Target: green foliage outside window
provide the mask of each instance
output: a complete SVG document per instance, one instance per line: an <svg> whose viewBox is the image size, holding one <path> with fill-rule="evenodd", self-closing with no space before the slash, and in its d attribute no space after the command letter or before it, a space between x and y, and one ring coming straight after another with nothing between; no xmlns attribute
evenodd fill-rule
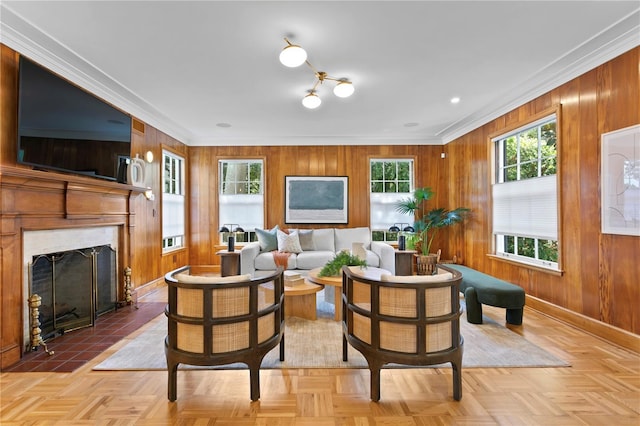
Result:
<svg viewBox="0 0 640 426"><path fill-rule="evenodd" d="M223 161L221 169L221 194L229 195L242 194L262 194L262 162L257 162L245 161L241 162L235 161Z"/></svg>
<svg viewBox="0 0 640 426"><path fill-rule="evenodd" d="M386 161L371 161L371 192L378 193L411 193L411 183L412 169L410 160L392 160Z"/></svg>
<svg viewBox="0 0 640 426"><path fill-rule="evenodd" d="M502 171L504 182L508 182L552 175L557 173L557 144L556 119L543 124L527 129L504 139L503 160L504 167ZM535 238L516 237L509 235L504 235L504 252L541 260L554 262L558 262L558 241L550 240L537 240L537 247Z"/></svg>
<svg viewBox="0 0 640 426"><path fill-rule="evenodd" d="M504 181L507 182L543 176L547 176L555 174L557 169L557 147L556 120L543 125L528 129L505 139L504 144L504 166Z"/></svg>

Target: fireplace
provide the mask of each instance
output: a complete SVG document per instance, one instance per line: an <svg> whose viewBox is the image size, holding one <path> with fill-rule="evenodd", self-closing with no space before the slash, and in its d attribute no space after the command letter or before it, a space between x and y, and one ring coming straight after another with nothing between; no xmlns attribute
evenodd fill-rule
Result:
<svg viewBox="0 0 640 426"><path fill-rule="evenodd" d="M34 295L40 296L39 317L41 336L45 340L58 334L93 325L97 316L115 309L117 300L116 291L117 286L116 253L109 245L98 246L34 256L30 269L30 297Z"/></svg>
<svg viewBox="0 0 640 426"><path fill-rule="evenodd" d="M23 259L24 271L24 285L23 335L26 351L31 350L31 313L28 299L36 293L41 299L38 317L42 336L45 340L68 331L93 325L97 317L116 308L118 300L118 256L119 230L118 226L95 227L29 231L24 233Z"/></svg>

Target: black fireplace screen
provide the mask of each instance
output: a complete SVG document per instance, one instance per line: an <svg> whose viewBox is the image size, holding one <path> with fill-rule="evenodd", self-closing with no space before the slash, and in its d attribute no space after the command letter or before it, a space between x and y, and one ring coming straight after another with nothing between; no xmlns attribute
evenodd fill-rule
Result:
<svg viewBox="0 0 640 426"><path fill-rule="evenodd" d="M93 325L97 316L115 309L117 301L117 292L116 253L109 245L101 246L35 256L30 269L30 293L38 295L42 298L39 317L42 336L45 339L55 334L79 328Z"/></svg>

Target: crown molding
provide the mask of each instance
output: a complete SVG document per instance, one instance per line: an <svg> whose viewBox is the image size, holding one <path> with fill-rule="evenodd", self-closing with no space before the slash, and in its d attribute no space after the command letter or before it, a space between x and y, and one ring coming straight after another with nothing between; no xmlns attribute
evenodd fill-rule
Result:
<svg viewBox="0 0 640 426"><path fill-rule="evenodd" d="M396 137L386 134L380 137L360 136L283 136L264 137L228 138L218 136L214 137L197 139L189 146L305 146L376 145L443 145L441 138L426 138L422 137L408 138L404 135Z"/></svg>
<svg viewBox="0 0 640 426"><path fill-rule="evenodd" d="M448 143L472 131L530 101L640 45L640 8L635 11L568 53L534 74L528 82L506 90L494 101L475 113L470 115L435 134L441 137L444 144ZM520 95L510 98L504 94L515 93Z"/></svg>

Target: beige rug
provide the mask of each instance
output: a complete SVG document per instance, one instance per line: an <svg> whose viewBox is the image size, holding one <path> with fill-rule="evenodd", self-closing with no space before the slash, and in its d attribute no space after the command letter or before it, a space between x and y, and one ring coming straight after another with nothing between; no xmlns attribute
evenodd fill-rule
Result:
<svg viewBox="0 0 640 426"><path fill-rule="evenodd" d="M274 348L263 360L262 368L368 368L364 356L349 346L349 362L342 362L342 344L341 323L333 320L333 305L324 302L322 297L318 297L318 319L314 321L291 317L286 320L285 337L285 361L280 363L278 347ZM463 361L463 367L565 367L570 365L503 326L486 317L482 325L468 324L464 313L461 318L461 333L465 339ZM145 331L134 337L124 346L114 354L96 366L93 370L166 370L164 350L167 320L163 314L145 326ZM244 364L237 363L225 366L208 368L246 368ZM180 365L180 368L206 368L192 366Z"/></svg>

